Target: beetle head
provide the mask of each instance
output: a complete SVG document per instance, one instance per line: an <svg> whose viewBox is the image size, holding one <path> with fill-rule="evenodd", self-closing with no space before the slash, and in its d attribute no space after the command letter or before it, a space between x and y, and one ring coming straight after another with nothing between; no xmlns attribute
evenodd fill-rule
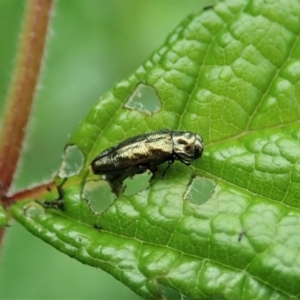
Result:
<svg viewBox="0 0 300 300"><path fill-rule="evenodd" d="M202 138L198 135L194 133L188 131L184 132L176 131L172 133L172 139L174 147L174 154L176 155L177 159L186 164L188 164L194 160L199 159L201 156L204 148L204 144Z"/></svg>

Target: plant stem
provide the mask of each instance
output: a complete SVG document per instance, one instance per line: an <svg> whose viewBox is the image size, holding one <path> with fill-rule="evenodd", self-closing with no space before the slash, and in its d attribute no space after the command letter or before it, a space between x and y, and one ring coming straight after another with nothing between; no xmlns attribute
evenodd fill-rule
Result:
<svg viewBox="0 0 300 300"><path fill-rule="evenodd" d="M53 0L28 0L26 5L23 25L18 50L15 69L13 75L11 85L8 94L4 111L2 126L0 134L0 180L2 196L7 194L12 182L15 171L19 160L32 107L37 84L40 74L46 39L50 21L51 12L53 4Z"/></svg>
<svg viewBox="0 0 300 300"><path fill-rule="evenodd" d="M52 190L57 188L54 181L50 181L48 182L42 183L36 186L28 188L6 197L3 202L7 206L14 203L16 200L19 201L27 198L34 198L38 199L41 195L45 194L48 190Z"/></svg>

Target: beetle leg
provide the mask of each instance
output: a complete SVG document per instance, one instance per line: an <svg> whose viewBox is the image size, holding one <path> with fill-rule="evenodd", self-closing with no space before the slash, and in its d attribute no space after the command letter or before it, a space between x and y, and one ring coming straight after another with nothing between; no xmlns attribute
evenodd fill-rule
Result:
<svg viewBox="0 0 300 300"><path fill-rule="evenodd" d="M138 174L142 174L143 173L148 169L150 168L146 165L140 165L139 164L138 169L136 173Z"/></svg>
<svg viewBox="0 0 300 300"><path fill-rule="evenodd" d="M189 162L185 162L185 161L177 158L179 161L187 166L191 165L190 164Z"/></svg>
<svg viewBox="0 0 300 300"><path fill-rule="evenodd" d="M58 199L61 199L62 201L64 193L63 189L63 185L64 185L68 178L66 177L65 177L60 184L56 186L58 194Z"/></svg>
<svg viewBox="0 0 300 300"><path fill-rule="evenodd" d="M118 197L123 194L126 188L126 185L123 184L123 182L125 178L121 176L117 178L114 178L114 180L108 181L110 185L112 193L113 193Z"/></svg>
<svg viewBox="0 0 300 300"><path fill-rule="evenodd" d="M36 202L40 204L45 208L54 208L64 210L64 203L63 199L64 193L63 186L67 180L67 178L63 178L62 182L58 185L56 186L58 194L58 198L54 200L50 200L42 201L36 200Z"/></svg>
<svg viewBox="0 0 300 300"><path fill-rule="evenodd" d="M174 162L175 159L174 158L169 160L168 159L168 164L162 175L162 177L163 179L167 171Z"/></svg>
<svg viewBox="0 0 300 300"><path fill-rule="evenodd" d="M156 172L157 174L158 169L157 165L153 164L151 164L146 168L149 169L152 174L151 180L155 178L156 176Z"/></svg>
<svg viewBox="0 0 300 300"><path fill-rule="evenodd" d="M37 200L35 201L40 204L46 209L53 208L57 209L64 210L64 203L63 199L57 199L50 201L46 200L48 201L42 201L44 202Z"/></svg>

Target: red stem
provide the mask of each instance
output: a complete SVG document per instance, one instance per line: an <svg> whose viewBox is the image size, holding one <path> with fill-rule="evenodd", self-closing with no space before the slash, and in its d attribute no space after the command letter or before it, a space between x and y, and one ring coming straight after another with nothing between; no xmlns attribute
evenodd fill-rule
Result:
<svg viewBox="0 0 300 300"><path fill-rule="evenodd" d="M7 193L11 185L13 178L21 152L29 119L39 75L40 74L46 39L53 2L52 0L28 0L26 5L24 21L18 51L15 70L13 76L11 86L9 90L3 117L2 127L0 134L0 182L3 196Z"/></svg>
<svg viewBox="0 0 300 300"><path fill-rule="evenodd" d="M19 201L30 198L33 199L37 199L50 190L56 190L56 186L54 182L55 181L48 181L50 182L43 183L25 190L20 191L14 194L7 196L3 200L4 207L5 206L9 206L9 205L14 203L17 201Z"/></svg>

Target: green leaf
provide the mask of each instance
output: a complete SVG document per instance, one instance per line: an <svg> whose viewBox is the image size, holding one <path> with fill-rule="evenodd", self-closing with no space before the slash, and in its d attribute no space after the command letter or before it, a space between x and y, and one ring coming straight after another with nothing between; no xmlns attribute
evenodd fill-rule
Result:
<svg viewBox="0 0 300 300"><path fill-rule="evenodd" d="M217 297L227 299L296 299L300 292L300 211L300 70L300 2L295 0L283 1L228 1L219 2L213 9L203 11L184 20L169 37L163 46L132 75L120 82L95 105L70 138L60 175L70 177L64 187L64 211L57 209L45 209L35 202L20 203L12 207L13 216L33 233L63 252L86 264L104 269L144 298L179 298L181 293L190 298L204 299ZM158 177L151 181L148 188L131 196L122 195L105 210L95 207L88 192L94 183L100 190L106 182L90 174L89 163L99 152L129 137L162 128L189 130L201 134L205 142L205 150L202 159L187 167L177 162L170 169L164 179ZM50 192L46 199L55 199L55 192ZM97 196L98 203L104 202L104 196ZM154 105L146 106L148 96Z"/></svg>
<svg viewBox="0 0 300 300"><path fill-rule="evenodd" d="M0 228L7 226L8 222L7 216L5 211L3 207L0 204Z"/></svg>

